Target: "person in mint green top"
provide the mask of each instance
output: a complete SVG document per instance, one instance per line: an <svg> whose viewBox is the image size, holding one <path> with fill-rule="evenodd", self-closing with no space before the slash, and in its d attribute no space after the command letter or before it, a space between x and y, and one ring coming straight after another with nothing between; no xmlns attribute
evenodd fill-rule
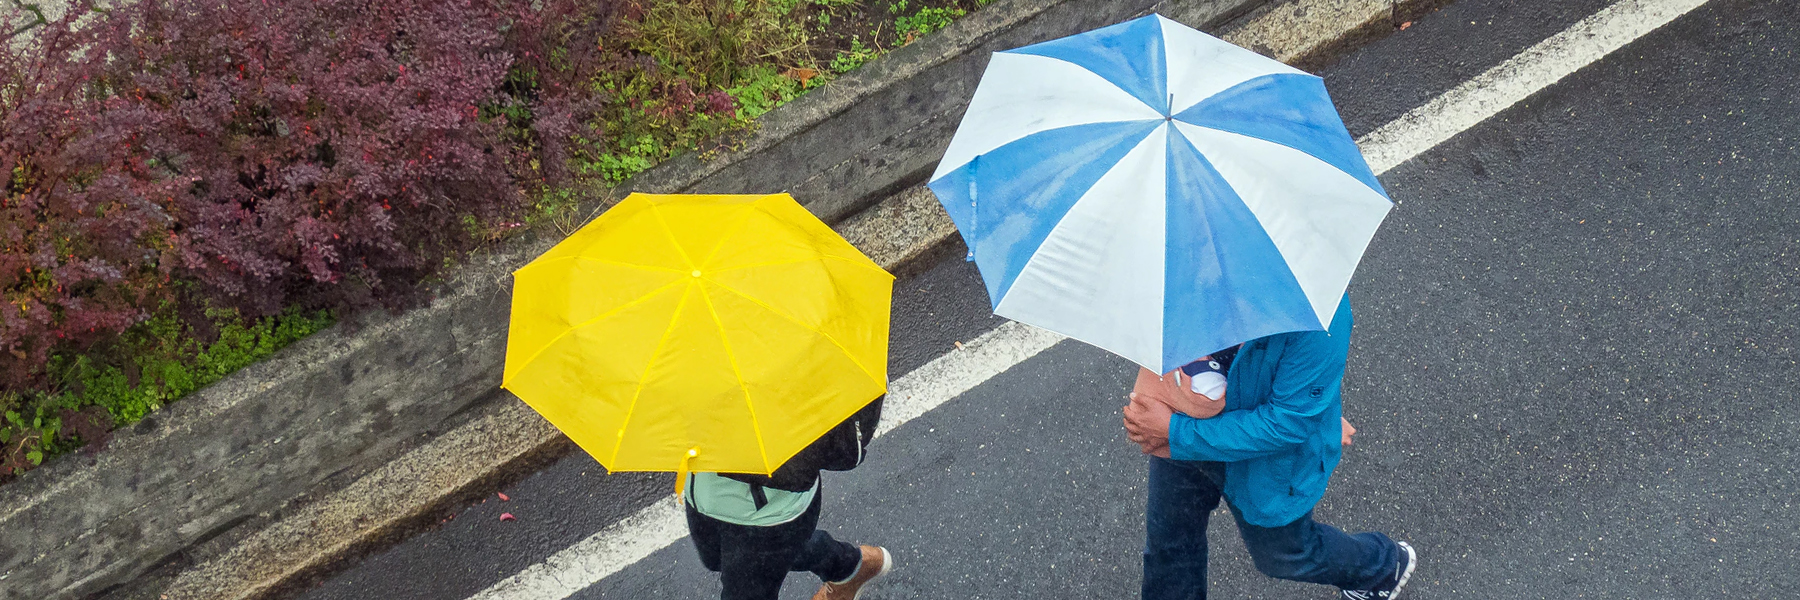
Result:
<svg viewBox="0 0 1800 600"><path fill-rule="evenodd" d="M821 510L822 470L847 471L861 464L880 417L882 398L877 399L784 463L775 473L769 476L699 472L690 474L683 497L690 534L704 567L721 575L723 600L775 600L789 571L811 571L824 582L814 600L855 600L866 585L892 568L892 558L886 550L875 546L858 546L837 540L816 526Z"/></svg>
<svg viewBox="0 0 1800 600"><path fill-rule="evenodd" d="M1270 577L1336 586L1345 600L1392 599L1410 578L1418 560L1412 547L1376 531L1352 535L1313 520L1312 508L1322 498L1350 431L1342 417L1341 390L1353 325L1348 295L1341 300L1328 330L1279 333L1243 343L1229 359L1215 353L1227 374L1222 398L1190 393L1180 382L1183 370L1160 376L1142 370L1125 412L1127 436L1150 456L1142 596L1145 600L1200 599L1206 598L1207 528L1210 515L1223 498L1258 569Z"/></svg>

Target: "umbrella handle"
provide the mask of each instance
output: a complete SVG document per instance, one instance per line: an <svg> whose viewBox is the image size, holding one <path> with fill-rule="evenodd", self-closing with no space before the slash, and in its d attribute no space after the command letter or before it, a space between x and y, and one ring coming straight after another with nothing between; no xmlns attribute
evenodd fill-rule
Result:
<svg viewBox="0 0 1800 600"><path fill-rule="evenodd" d="M690 448L680 460L677 471L677 478L675 484L675 500L679 506L683 501L683 495L688 477L689 473L689 461L698 455L698 447L694 448Z"/></svg>

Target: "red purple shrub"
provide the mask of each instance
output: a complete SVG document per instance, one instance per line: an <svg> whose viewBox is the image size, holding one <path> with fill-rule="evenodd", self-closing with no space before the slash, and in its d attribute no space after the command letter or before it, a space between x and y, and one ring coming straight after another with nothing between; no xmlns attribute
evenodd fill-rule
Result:
<svg viewBox="0 0 1800 600"><path fill-rule="evenodd" d="M515 215L524 200L508 168L511 149L500 145L503 122L481 118L479 106L496 102L512 59L499 32L509 21L505 5L479 0L276 0L221 2L202 0L147 0L119 8L85 31L105 91L143 116L142 148L174 177L192 180L165 208L175 221L170 269L200 284L211 299L263 316L297 303L313 306L400 305L448 259L480 242L480 231Z"/></svg>
<svg viewBox="0 0 1800 600"><path fill-rule="evenodd" d="M121 333L170 306L231 307L250 319L295 307L332 308L404 305L446 264L520 216L526 190L542 190L559 175L576 125L587 120L594 101L581 85L597 52L583 51L610 23L611 3L561 0L140 0L94 12L92 0L76 0L63 18L31 30L32 43L0 56L0 292L0 408L31 422L74 408L70 373L47 373L48 365L80 362L134 371L115 347Z"/></svg>
<svg viewBox="0 0 1800 600"><path fill-rule="evenodd" d="M172 219L163 211L185 182L154 167L140 145L147 116L120 101L95 94L67 19L53 25L36 41L41 52L34 55L7 53L0 57L0 183L0 290L5 302L0 313L0 392L13 392L42 384L43 365L53 351L80 351L144 318L145 309L161 298L168 277L163 255L172 245Z"/></svg>

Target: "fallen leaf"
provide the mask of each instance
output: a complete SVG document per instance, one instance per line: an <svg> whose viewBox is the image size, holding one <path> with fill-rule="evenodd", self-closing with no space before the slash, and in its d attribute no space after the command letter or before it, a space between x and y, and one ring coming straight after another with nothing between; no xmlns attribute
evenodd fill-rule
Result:
<svg viewBox="0 0 1800 600"><path fill-rule="evenodd" d="M1408 28L1412 25L1412 21L1408 21L1400 24L1399 26L1399 30L1404 30Z"/></svg>
<svg viewBox="0 0 1800 600"><path fill-rule="evenodd" d="M499 518L500 521L517 521L516 517L510 513L502 513Z"/></svg>
<svg viewBox="0 0 1800 600"><path fill-rule="evenodd" d="M504 502L506 501L510 501L510 497L503 493L497 491L497 496L500 500Z"/></svg>
<svg viewBox="0 0 1800 600"><path fill-rule="evenodd" d="M810 80L818 75L818 70L810 68L790 68L784 74L788 77L799 81L804 87Z"/></svg>

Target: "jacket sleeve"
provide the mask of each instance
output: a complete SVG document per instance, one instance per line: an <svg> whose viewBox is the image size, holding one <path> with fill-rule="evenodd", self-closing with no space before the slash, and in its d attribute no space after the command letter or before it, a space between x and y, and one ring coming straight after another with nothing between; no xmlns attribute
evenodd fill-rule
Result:
<svg viewBox="0 0 1800 600"><path fill-rule="evenodd" d="M1276 365L1270 399L1250 410L1229 411L1208 419L1196 419L1177 413L1170 420L1170 452L1173 459L1231 462L1251 459L1287 451L1322 434L1323 417L1339 395L1346 362L1343 350L1323 331L1291 334Z"/></svg>

